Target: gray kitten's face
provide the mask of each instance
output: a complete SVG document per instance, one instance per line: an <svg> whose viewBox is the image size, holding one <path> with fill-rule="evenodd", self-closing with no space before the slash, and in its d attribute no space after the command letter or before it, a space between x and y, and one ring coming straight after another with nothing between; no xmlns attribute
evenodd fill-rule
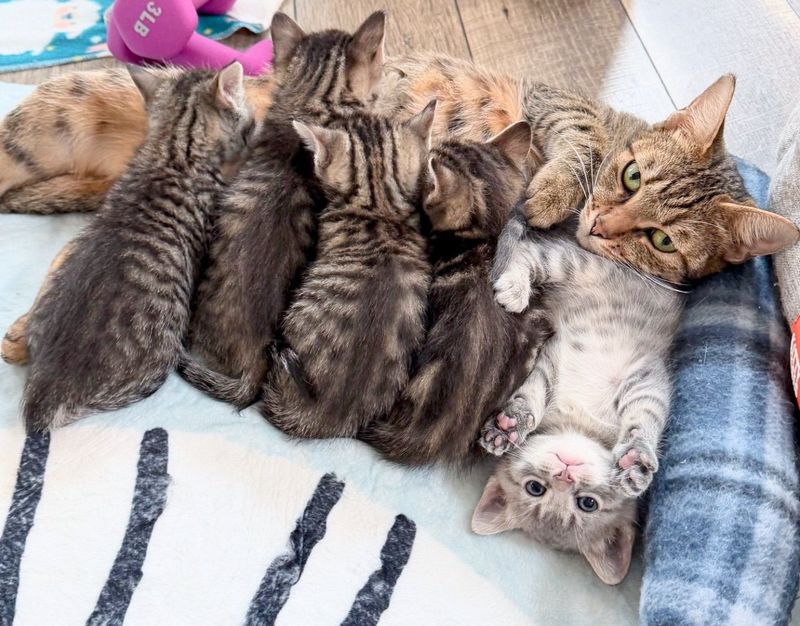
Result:
<svg viewBox="0 0 800 626"><path fill-rule="evenodd" d="M619 584L628 571L635 534L636 499L627 497L611 483L614 469L611 452L595 441L575 432L531 435L519 449L506 455L496 468L473 515L472 528L478 534L491 534L520 528L537 541L556 548L583 554L598 576L608 584Z"/></svg>

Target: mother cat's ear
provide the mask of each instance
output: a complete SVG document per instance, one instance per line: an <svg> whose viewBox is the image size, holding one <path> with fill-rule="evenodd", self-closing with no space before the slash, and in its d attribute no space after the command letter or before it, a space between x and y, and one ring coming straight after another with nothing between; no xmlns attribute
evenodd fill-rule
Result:
<svg viewBox="0 0 800 626"><path fill-rule="evenodd" d="M623 521L620 526L613 529L610 537L586 548L581 550L584 556L598 577L605 583L609 585L617 585L625 578L630 566L632 551L635 539L635 528L630 522Z"/></svg>
<svg viewBox="0 0 800 626"><path fill-rule="evenodd" d="M773 254L792 246L800 240L800 231L789 219L755 207L722 201L717 205L725 214L732 240L731 246L723 254L728 263L741 263L757 256Z"/></svg>
<svg viewBox="0 0 800 626"><path fill-rule="evenodd" d="M273 66L281 69L287 65L296 47L305 34L301 27L285 13L278 12L273 16L270 28L270 34L273 44Z"/></svg>
<svg viewBox="0 0 800 626"><path fill-rule="evenodd" d="M479 502L474 512L471 524L471 528L476 534L485 535L495 534L516 528L508 502L506 493L498 478L493 475L489 479Z"/></svg>
<svg viewBox="0 0 800 626"><path fill-rule="evenodd" d="M349 136L343 131L329 129L314 125L309 125L296 120L291 123L305 146L313 155L315 172L320 179L337 188L342 188L348 184L350 163L349 154L351 147Z"/></svg>
<svg viewBox="0 0 800 626"><path fill-rule="evenodd" d="M718 79L685 108L673 113L662 123L656 127L668 130L683 130L695 144L699 146L702 154L706 154L711 147L716 145L721 146L724 120L732 99L735 88L735 77L731 74L725 74Z"/></svg>
<svg viewBox="0 0 800 626"><path fill-rule="evenodd" d="M530 156L534 159L531 163L533 167L540 165L535 157L539 152L532 148L532 130L530 124L526 121L520 121L510 125L486 142L495 146L501 150L519 169L523 169Z"/></svg>
<svg viewBox="0 0 800 626"><path fill-rule="evenodd" d="M349 88L356 97L363 101L368 99L373 89L380 79L385 58L384 48L386 15L384 11L376 11L370 15L354 34L347 50L346 65L346 70Z"/></svg>

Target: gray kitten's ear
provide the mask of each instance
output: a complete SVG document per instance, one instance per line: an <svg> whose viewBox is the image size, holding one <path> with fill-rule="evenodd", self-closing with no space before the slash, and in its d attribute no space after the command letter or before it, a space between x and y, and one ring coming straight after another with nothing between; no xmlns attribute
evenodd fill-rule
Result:
<svg viewBox="0 0 800 626"><path fill-rule="evenodd" d="M216 77L215 82L216 101L219 106L224 109L232 109L241 108L246 105L244 86L244 74L242 65L238 61L234 61L219 72Z"/></svg>
<svg viewBox="0 0 800 626"><path fill-rule="evenodd" d="M498 134L491 138L487 143L495 146L501 150L519 169L523 169L527 161L529 153L531 152L532 130L530 124L526 121L520 121L510 125Z"/></svg>
<svg viewBox="0 0 800 626"><path fill-rule="evenodd" d="M426 147L430 147L431 139L431 131L435 115L437 100L433 99L426 105L424 109L408 120L405 125L425 143Z"/></svg>
<svg viewBox="0 0 800 626"><path fill-rule="evenodd" d="M285 67L288 63L298 43L305 37L305 33L299 25L286 14L278 11L273 17L270 27L270 33L273 44L273 63L274 67L281 68Z"/></svg>
<svg viewBox="0 0 800 626"><path fill-rule="evenodd" d="M386 14L382 11L377 11L370 15L354 34L347 51L346 68L349 87L353 94L362 101L366 101L380 78L385 58L384 47Z"/></svg>
<svg viewBox="0 0 800 626"><path fill-rule="evenodd" d="M314 125L308 125L295 119L292 123L295 130L305 146L314 156L315 173L322 180L338 189L343 188L348 184L349 180L350 165L349 152L351 148L348 134L342 131L328 129Z"/></svg>
<svg viewBox="0 0 800 626"><path fill-rule="evenodd" d="M628 522L622 522L622 526L613 529L613 536L600 543L582 551L584 556L598 577L605 583L609 585L619 584L625 577L629 569L635 536L634 525Z"/></svg>
<svg viewBox="0 0 800 626"><path fill-rule="evenodd" d="M773 254L781 251L797 243L800 238L800 230L789 220L783 217L755 207L728 202L719 202L717 206L726 213L732 240L731 246L725 251L724 258L729 263L741 263L757 256Z"/></svg>
<svg viewBox="0 0 800 626"><path fill-rule="evenodd" d="M686 132L701 149L703 155L716 143L721 146L723 124L735 90L735 77L731 74L725 74L718 79L685 108L673 113L659 126L670 131L680 129Z"/></svg>
<svg viewBox="0 0 800 626"><path fill-rule="evenodd" d="M154 73L145 68L128 64L127 68L134 83L141 94L146 104L150 102L153 98L158 89L161 84L161 78Z"/></svg>
<svg viewBox="0 0 800 626"><path fill-rule="evenodd" d="M508 506L506 494L498 479L493 475L489 479L481 498L473 514L471 528L476 534L487 535L503 532L515 528Z"/></svg>

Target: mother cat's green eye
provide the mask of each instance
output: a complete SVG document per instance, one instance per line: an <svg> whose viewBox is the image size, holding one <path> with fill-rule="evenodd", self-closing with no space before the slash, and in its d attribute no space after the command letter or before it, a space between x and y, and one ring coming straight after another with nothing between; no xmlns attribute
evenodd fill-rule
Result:
<svg viewBox="0 0 800 626"><path fill-rule="evenodd" d="M663 231L659 229L651 229L648 234L651 242L656 249L662 252L668 253L675 252L676 248L671 238Z"/></svg>
<svg viewBox="0 0 800 626"><path fill-rule="evenodd" d="M635 192L641 187L641 176L637 161L631 161L624 169L622 175L622 181L624 188L631 192Z"/></svg>

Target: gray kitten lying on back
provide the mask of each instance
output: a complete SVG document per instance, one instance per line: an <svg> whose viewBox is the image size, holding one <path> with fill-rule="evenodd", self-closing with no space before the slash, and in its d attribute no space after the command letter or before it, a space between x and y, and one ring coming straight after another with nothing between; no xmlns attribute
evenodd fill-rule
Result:
<svg viewBox="0 0 800 626"><path fill-rule="evenodd" d="M51 286L35 304L30 317L30 374L25 388L23 414L28 430L43 430L68 423L88 412L119 408L157 391L179 359L189 320L189 307L200 262L206 246L212 210L224 183L223 170L240 162L255 124L244 98L242 66L235 62L216 75L204 71L154 75L143 70L130 71L145 99L149 115L149 135L122 176L112 188L95 220L70 244L63 262L52 277Z"/></svg>
<svg viewBox="0 0 800 626"><path fill-rule="evenodd" d="M635 536L636 498L646 490L658 468L657 450L668 412L671 389L667 360L684 299L678 291L657 286L629 268L581 249L572 236L539 233L520 238L525 226L517 216L504 233L506 244L512 243L509 258L496 258L496 300L512 313L527 308L533 285L542 285L543 302L556 332L540 351L532 373L501 412L486 423L480 441L489 452L505 456L491 476L473 516L472 528L481 535L518 528L547 545L582 553L600 578L608 584L618 584L628 571Z"/></svg>

